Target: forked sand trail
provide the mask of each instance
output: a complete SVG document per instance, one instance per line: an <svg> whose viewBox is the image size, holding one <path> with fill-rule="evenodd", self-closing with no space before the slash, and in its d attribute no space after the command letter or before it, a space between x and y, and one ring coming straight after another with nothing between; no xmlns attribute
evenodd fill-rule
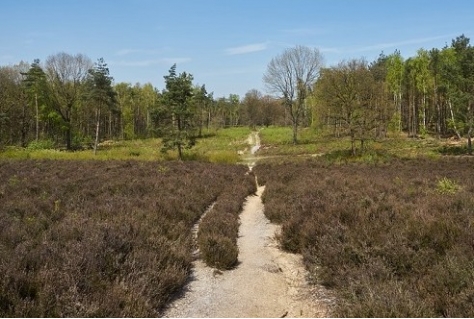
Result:
<svg viewBox="0 0 474 319"><path fill-rule="evenodd" d="M222 272L207 266L200 259L195 262L191 279L180 297L173 302L163 313L163 317L320 317L328 316L328 303L327 292L321 287L309 285L306 280L307 272L303 265L301 256L284 252L279 249L275 235L279 230L279 226L270 223L263 213L264 209L261 199L264 187L258 187L257 194L248 197L241 212L238 243L239 251L239 264L232 270ZM254 136L253 141L258 140Z"/></svg>

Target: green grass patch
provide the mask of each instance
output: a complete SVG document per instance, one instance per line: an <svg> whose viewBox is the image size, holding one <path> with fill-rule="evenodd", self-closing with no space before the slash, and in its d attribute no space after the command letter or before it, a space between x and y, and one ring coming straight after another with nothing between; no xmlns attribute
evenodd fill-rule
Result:
<svg viewBox="0 0 474 319"><path fill-rule="evenodd" d="M245 148L248 147L247 140L248 137L251 132L251 129L247 127L238 127L234 128L230 128L215 130L210 131L209 133L205 134L203 138L198 138L196 145L192 150L198 152L202 153L222 151L232 151L236 152Z"/></svg>
<svg viewBox="0 0 474 319"><path fill-rule="evenodd" d="M386 137L375 141L371 140L365 141L365 152L360 152L360 142L356 141L357 154L355 157L351 152L351 142L349 136L337 137L332 134L324 133L313 128L301 128L299 131L297 144L292 144L292 129L289 127L277 127L271 126L260 131L262 147L258 154L265 156L295 156L304 155L323 156L332 162L374 162L385 161L391 158L410 158L423 157L436 158L440 156L444 141L431 138L418 139L410 138L402 135Z"/></svg>
<svg viewBox="0 0 474 319"><path fill-rule="evenodd" d="M0 151L0 158L7 159L43 159L66 160L141 160L146 161L169 160L176 160L178 157L176 151L170 151L164 154L161 151L162 144L160 139L144 139L142 140L114 141L105 141L99 144L96 154L94 156L93 150L65 151L64 150L54 149L54 144L50 141L45 141L31 142L27 148L15 147L7 147ZM248 148L247 139L251 131L249 127L240 127L216 130L205 133L204 137L198 139L196 145L191 150L185 150L184 155L185 160L196 160L217 163L236 163L241 160L237 152Z"/></svg>
<svg viewBox="0 0 474 319"><path fill-rule="evenodd" d="M437 191L442 194L452 195L459 191L461 187L460 186L457 182L451 179L444 177L437 182Z"/></svg>

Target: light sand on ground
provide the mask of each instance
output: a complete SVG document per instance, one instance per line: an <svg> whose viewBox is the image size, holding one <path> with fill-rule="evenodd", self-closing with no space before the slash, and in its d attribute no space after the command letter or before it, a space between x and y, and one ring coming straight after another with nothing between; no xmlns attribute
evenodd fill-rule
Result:
<svg viewBox="0 0 474 319"><path fill-rule="evenodd" d="M287 253L278 249L274 233L280 230L278 226L270 223L263 213L264 208L260 197L264 189L260 186L256 196L249 196L240 215L241 223L238 242L239 250L239 264L235 269L221 272L206 266L202 261L196 260L194 267L192 277L183 294L179 299L175 300L163 314L163 317L322 317L327 315L327 299L320 297L327 295L321 287L314 287L307 284L305 279L306 271L303 266L301 256Z"/></svg>

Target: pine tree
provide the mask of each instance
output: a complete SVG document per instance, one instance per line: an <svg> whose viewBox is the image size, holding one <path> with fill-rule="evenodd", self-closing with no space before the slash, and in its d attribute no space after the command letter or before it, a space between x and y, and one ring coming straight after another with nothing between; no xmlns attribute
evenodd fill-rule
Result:
<svg viewBox="0 0 474 319"><path fill-rule="evenodd" d="M195 113L192 108L193 88L192 84L193 76L184 72L178 75L176 72L176 63L169 69L169 75L164 76L166 88L163 92L162 99L162 106L154 113L155 122L158 126L157 128L162 138L163 142L162 153L172 149L177 149L179 159L183 160L183 149L194 147L196 136L196 126L194 122Z"/></svg>
<svg viewBox="0 0 474 319"><path fill-rule="evenodd" d="M116 93L114 90L112 85L113 79L109 74L109 70L103 58L100 58L93 68L89 70L87 97L96 104L96 130L94 146L94 154L96 154L100 131L101 110L105 107L110 111L116 111L117 100L116 99Z"/></svg>

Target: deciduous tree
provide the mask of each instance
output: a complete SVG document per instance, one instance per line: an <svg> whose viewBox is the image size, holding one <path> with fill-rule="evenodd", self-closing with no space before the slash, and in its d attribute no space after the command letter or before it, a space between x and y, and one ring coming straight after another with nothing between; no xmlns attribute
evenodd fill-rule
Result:
<svg viewBox="0 0 474 319"><path fill-rule="evenodd" d="M373 73L369 70L367 62L363 60L352 60L348 62L341 62L338 66L325 69L322 70L320 78L316 84L316 95L317 101L323 105L329 117L344 128L351 139L351 151L354 156L356 153L355 141L359 139L361 146L361 151L364 152L364 143L369 139L375 139L379 130L387 125L386 107L387 107L386 95L381 82L376 80Z"/></svg>
<svg viewBox="0 0 474 319"><path fill-rule="evenodd" d="M71 55L63 52L47 57L45 72L47 77L47 81L49 89L49 101L54 110L59 114L62 119L66 136L66 145L67 149L72 149L72 132L73 128L72 117L73 110L78 104L82 94L81 89L85 82L89 70L93 65L90 59L86 56L82 54Z"/></svg>
<svg viewBox="0 0 474 319"><path fill-rule="evenodd" d="M305 111L305 99L309 94L314 83L317 79L323 62L323 58L319 50L303 46L295 46L297 47L287 49L281 54L271 60L264 75L263 79L269 91L280 95L283 100L283 103L291 119L293 131L293 143L297 144L297 138L298 128L302 117Z"/></svg>

